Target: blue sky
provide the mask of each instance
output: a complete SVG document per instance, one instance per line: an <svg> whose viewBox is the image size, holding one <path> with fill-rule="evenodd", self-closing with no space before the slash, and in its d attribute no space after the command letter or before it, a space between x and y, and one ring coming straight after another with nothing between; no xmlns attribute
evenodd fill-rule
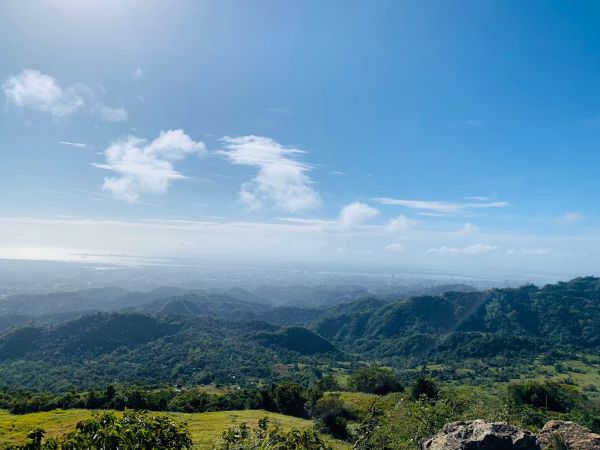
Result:
<svg viewBox="0 0 600 450"><path fill-rule="evenodd" d="M596 2L441 1L437 2L189 1L4 1L0 18L0 79L2 83L0 125L0 257L71 259L100 254L113 259L160 257L233 257L445 268L462 270L549 271L568 274L593 272L600 261L598 179L600 132L600 5Z"/></svg>

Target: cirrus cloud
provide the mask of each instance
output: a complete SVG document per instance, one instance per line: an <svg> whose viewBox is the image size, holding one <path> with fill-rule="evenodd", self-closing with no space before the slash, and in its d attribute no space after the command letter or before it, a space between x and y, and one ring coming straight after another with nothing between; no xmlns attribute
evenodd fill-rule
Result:
<svg viewBox="0 0 600 450"><path fill-rule="evenodd" d="M403 251L407 249L406 248L403 244L397 243L392 243L385 246L384 250L388 252L394 253L398 253Z"/></svg>
<svg viewBox="0 0 600 450"><path fill-rule="evenodd" d="M432 201L399 199L386 197L378 197L372 199L381 204L386 205L399 206L419 211L419 214L426 215L461 215L466 213L470 210L478 209L501 208L511 205L504 201L482 201L483 197L471 197L478 201L468 202Z"/></svg>
<svg viewBox="0 0 600 450"><path fill-rule="evenodd" d="M497 250L499 248L497 246L488 244L478 243L479 244L474 244L463 247L453 247L443 246L439 248L432 248L426 251L430 254L436 253L441 254L447 253L448 254L456 254L477 255L489 253Z"/></svg>

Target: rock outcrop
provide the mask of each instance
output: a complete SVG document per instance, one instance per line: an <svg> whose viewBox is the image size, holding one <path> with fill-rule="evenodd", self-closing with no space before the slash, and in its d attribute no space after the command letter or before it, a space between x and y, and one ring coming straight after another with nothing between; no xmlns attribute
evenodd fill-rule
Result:
<svg viewBox="0 0 600 450"><path fill-rule="evenodd" d="M423 450L540 450L540 446L535 435L519 428L503 423L491 423L480 420L465 422L454 422L446 425L443 430L421 445Z"/></svg>
<svg viewBox="0 0 600 450"><path fill-rule="evenodd" d="M543 450L600 450L600 435L592 432L588 429L573 422L553 420L545 424L538 437Z"/></svg>

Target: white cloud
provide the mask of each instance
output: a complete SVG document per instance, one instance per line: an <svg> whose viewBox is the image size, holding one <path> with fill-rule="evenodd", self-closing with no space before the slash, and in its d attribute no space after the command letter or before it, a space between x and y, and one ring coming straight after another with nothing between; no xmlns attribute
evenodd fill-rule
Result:
<svg viewBox="0 0 600 450"><path fill-rule="evenodd" d="M339 176L343 176L347 175L347 173L342 171L330 171L329 173L332 175Z"/></svg>
<svg viewBox="0 0 600 450"><path fill-rule="evenodd" d="M560 217L559 220L560 221L564 223L573 223L581 221L584 217L585 216L581 213L577 212L567 212L567 213Z"/></svg>
<svg viewBox="0 0 600 450"><path fill-rule="evenodd" d="M403 244L397 243L392 243L385 246L384 250L388 252L397 253L406 250L406 248Z"/></svg>
<svg viewBox="0 0 600 450"><path fill-rule="evenodd" d="M99 114L103 120L110 122L120 122L128 120L128 113L126 109L122 107L116 108L110 107L105 105L99 104L97 109L98 109Z"/></svg>
<svg viewBox="0 0 600 450"><path fill-rule="evenodd" d="M131 77L135 80L138 80L142 78L143 74L142 68L138 67L131 73Z"/></svg>
<svg viewBox="0 0 600 450"><path fill-rule="evenodd" d="M476 255L489 253L494 251L498 249L498 246L493 245L478 243L479 244L474 244L463 247L449 247L445 246L438 248L432 248L426 251L431 254L436 253L444 254L442 253L459 254Z"/></svg>
<svg viewBox="0 0 600 450"><path fill-rule="evenodd" d="M173 168L173 162L182 159L191 154L203 155L206 151L205 146L202 142L196 142L179 129L161 132L158 138L149 143L145 140L130 136L112 143L104 152L106 162L101 164L92 164L97 167L115 172L119 175L112 177L105 177L102 189L111 193L116 198L133 203L138 201L141 193L151 193L158 194L166 192L171 182L175 180L187 178Z"/></svg>
<svg viewBox="0 0 600 450"><path fill-rule="evenodd" d="M466 200L483 201L489 201L490 199L489 197L485 196L466 196L468 197L464 197L462 198Z"/></svg>
<svg viewBox="0 0 600 450"><path fill-rule="evenodd" d="M519 252L523 255L530 256L542 256L550 254L553 250L552 248L528 248L527 249L523 249Z"/></svg>
<svg viewBox="0 0 600 450"><path fill-rule="evenodd" d="M457 215L464 214L470 210L475 209L500 208L509 206L509 202L499 201L451 202L445 201L431 201L413 200L399 199L384 197L379 197L372 200L385 205L394 205L425 212L422 214Z"/></svg>
<svg viewBox="0 0 600 450"><path fill-rule="evenodd" d="M227 158L232 164L249 166L258 168L258 173L253 179L243 184L239 193L241 201L249 208L255 210L271 203L277 207L290 212L295 212L318 207L322 203L319 195L311 186L312 182L308 174L312 167L296 158L306 152L296 148L283 146L272 139L267 137L256 136L226 137L221 138L225 149L219 152Z"/></svg>
<svg viewBox="0 0 600 450"><path fill-rule="evenodd" d="M56 117L62 117L73 113L85 105L84 101L81 95L81 89L77 84L63 89L53 77L42 73L36 70L23 70L22 72L7 79L2 85L3 90L8 100L18 107L31 109L51 114Z"/></svg>
<svg viewBox="0 0 600 450"><path fill-rule="evenodd" d="M379 214L378 210L369 206L366 204L358 202L354 202L343 207L340 213L339 222L345 227L349 228L363 223L375 217Z"/></svg>
<svg viewBox="0 0 600 450"><path fill-rule="evenodd" d="M90 105L89 112L98 115L104 120L112 122L126 121L129 115L124 107L114 108L107 106L96 100L94 92L83 83L76 83L65 88L61 87L58 81L54 78L37 70L24 70L17 75L10 77L2 84L2 88L8 101L18 107L44 112L56 117L64 117L84 108L86 104ZM103 88L99 91L104 93Z"/></svg>
<svg viewBox="0 0 600 450"><path fill-rule="evenodd" d="M67 141L59 141L60 144L74 147L81 148L87 148L88 146L87 144L83 143Z"/></svg>
<svg viewBox="0 0 600 450"><path fill-rule="evenodd" d="M387 229L391 232L404 232L410 230L415 224L417 222L403 215L399 215L389 221Z"/></svg>

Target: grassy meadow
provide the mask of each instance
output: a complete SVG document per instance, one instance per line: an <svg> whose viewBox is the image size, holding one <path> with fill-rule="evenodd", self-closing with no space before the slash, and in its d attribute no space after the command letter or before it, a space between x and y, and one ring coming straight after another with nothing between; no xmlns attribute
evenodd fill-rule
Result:
<svg viewBox="0 0 600 450"><path fill-rule="evenodd" d="M188 424L194 443L194 449L211 449L218 441L222 432L230 427L245 423L255 427L260 419L266 416L274 423L285 429L304 429L312 427L313 423L311 421L261 410L243 410L237 411L214 412L189 414L185 413L155 413L159 414L167 414L175 419ZM21 415L13 415L4 410L0 410L0 448L5 448L11 445L26 443L26 433L33 428L40 427L47 431L47 436L57 436L72 430L77 422L91 416L92 411L75 409L73 410L59 410ZM348 444L330 439L329 443L337 450L346 450L351 448Z"/></svg>

